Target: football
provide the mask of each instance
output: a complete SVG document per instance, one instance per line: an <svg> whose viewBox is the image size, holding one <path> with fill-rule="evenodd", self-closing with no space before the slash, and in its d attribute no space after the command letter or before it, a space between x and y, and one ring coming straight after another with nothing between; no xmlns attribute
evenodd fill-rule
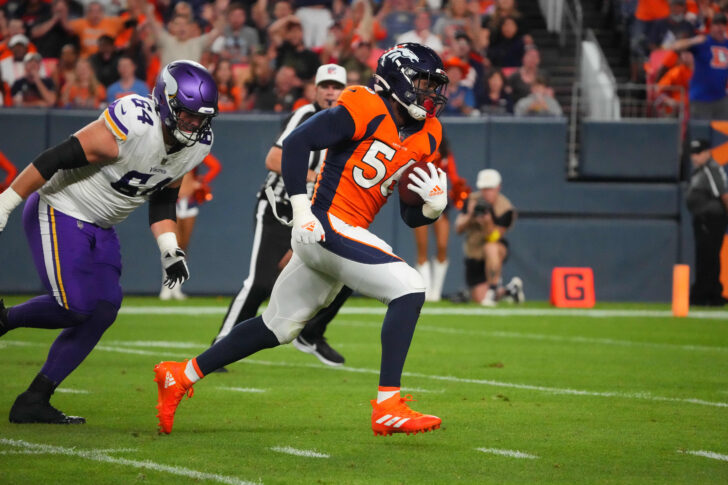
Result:
<svg viewBox="0 0 728 485"><path fill-rule="evenodd" d="M429 174L429 170L427 167L427 162L422 161L409 165L402 174L399 180L398 186L399 196L402 202L410 206L421 206L424 202L420 195L412 191L407 187L411 182L409 175L413 171L415 167L419 167Z"/></svg>

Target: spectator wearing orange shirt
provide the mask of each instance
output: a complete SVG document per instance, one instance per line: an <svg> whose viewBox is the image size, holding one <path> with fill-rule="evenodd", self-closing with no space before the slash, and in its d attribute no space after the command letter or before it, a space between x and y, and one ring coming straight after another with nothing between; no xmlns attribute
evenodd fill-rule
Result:
<svg viewBox="0 0 728 485"><path fill-rule="evenodd" d="M77 35L80 40L80 54L82 58L86 58L98 51L98 39L103 35L108 35L114 39L123 28L123 21L118 17L105 16L103 6L98 1L94 1L88 4L85 17L81 19L74 20L69 22L69 30Z"/></svg>
<svg viewBox="0 0 728 485"><path fill-rule="evenodd" d="M636 81L638 77L639 68L652 50L661 44L660 32L662 29L662 23L670 14L670 8L668 0L638 0L637 7L635 13L635 19L632 25L632 29L630 41L630 47L632 59L632 80Z"/></svg>
<svg viewBox="0 0 728 485"><path fill-rule="evenodd" d="M66 84L61 93L61 100L59 104L63 107L72 108L77 108L98 109L106 99L106 90L96 77L90 62L86 59L80 59L77 64L74 79Z"/></svg>
<svg viewBox="0 0 728 485"><path fill-rule="evenodd" d="M686 50L680 53L680 62L665 73L658 83L658 91L659 95L656 101L660 114L664 116L673 116L678 115L681 104L684 108L684 113L688 113L689 105L689 96L688 96L690 81L693 74L693 56L691 52Z"/></svg>
<svg viewBox="0 0 728 485"><path fill-rule="evenodd" d="M241 110L242 101L243 95L241 87L234 83L231 62L223 59L218 62L213 71L212 75L218 87L218 108L220 112L231 112Z"/></svg>

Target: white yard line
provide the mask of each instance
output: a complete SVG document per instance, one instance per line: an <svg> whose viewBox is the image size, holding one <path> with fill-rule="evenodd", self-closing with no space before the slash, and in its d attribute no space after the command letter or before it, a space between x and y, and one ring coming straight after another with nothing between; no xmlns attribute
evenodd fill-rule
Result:
<svg viewBox="0 0 728 485"><path fill-rule="evenodd" d="M330 455L309 450L302 450L293 448L288 446L284 447L277 446L269 449L278 452L298 456L312 458L329 458Z"/></svg>
<svg viewBox="0 0 728 485"><path fill-rule="evenodd" d="M408 392L425 393L444 393L445 391L444 389L434 390L412 387L402 387L401 390L404 393Z"/></svg>
<svg viewBox="0 0 728 485"><path fill-rule="evenodd" d="M506 382L486 379L477 379L404 372L402 376L449 382L464 383L525 390L561 395L571 395L595 397L618 398L694 404L715 407L728 408L728 402L710 401L694 398L667 397L654 395L648 392L640 392L628 393L612 391L593 391L577 389L563 388ZM346 366L336 367L322 366L318 364L311 364L265 361L253 359L244 359L240 362L249 364L279 367L308 368L367 374L379 374L379 369L357 368ZM189 354L150 351L101 345L96 347L97 350L142 355L154 356L160 358L190 358ZM11 344L16 341L6 341Z"/></svg>
<svg viewBox="0 0 728 485"><path fill-rule="evenodd" d="M234 477L211 473L202 472L182 467L171 466L157 463L147 460L143 461L120 458L111 456L98 450L82 450L39 443L34 443L18 440L0 438L0 443L22 449L18 451L28 451L49 454L72 456L94 461L108 463L141 469L147 469L174 475L182 476L198 480L206 480L233 485L249 485L259 482L250 482Z"/></svg>
<svg viewBox="0 0 728 485"><path fill-rule="evenodd" d="M233 387L220 386L215 389L224 390L244 393L264 393L268 391L266 389L252 388Z"/></svg>
<svg viewBox="0 0 728 485"><path fill-rule="evenodd" d="M728 455L721 454L710 451L700 450L686 450L684 451L678 450L679 453L689 454L692 455L704 457L717 460L724 461L728 462Z"/></svg>
<svg viewBox="0 0 728 485"><path fill-rule="evenodd" d="M518 316L533 317L560 316L586 318L606 318L619 317L642 318L667 318L672 317L671 311L667 310L574 309L540 308L497 308L493 309L481 308L442 307L438 308L432 308L424 307L420 313L424 315L481 316L503 317ZM204 315L225 315L227 307L215 306L125 306L120 309L120 314L139 315L149 315L156 314L189 316ZM364 315L385 315L386 307L345 307L340 310L339 314ZM696 311L690 312L687 318L724 320L728 322L728 311Z"/></svg>
<svg viewBox="0 0 728 485"><path fill-rule="evenodd" d="M113 345L121 345L129 347L137 347L164 348L191 349L205 348L207 346L203 343L167 341L131 341L114 340L110 341L105 341L106 344Z"/></svg>
<svg viewBox="0 0 728 485"><path fill-rule="evenodd" d="M78 394L89 394L90 392L91 391L75 389L63 388L57 388L56 387L55 392L63 393Z"/></svg>
<svg viewBox="0 0 728 485"><path fill-rule="evenodd" d="M728 352L728 347L697 345L687 345L652 342L647 342L576 336L565 336L517 332L493 331L469 330L422 324L417 324L417 331L433 332L443 334L476 336L502 338L534 340L559 342L580 343L621 346L661 348L673 350ZM382 323L351 320L345 320L337 319L335 325L369 328L380 328Z"/></svg>
<svg viewBox="0 0 728 485"><path fill-rule="evenodd" d="M484 453L493 454L515 458L526 459L537 459L540 458L536 455L534 455L520 451L514 450L501 449L491 448L476 448L476 450Z"/></svg>

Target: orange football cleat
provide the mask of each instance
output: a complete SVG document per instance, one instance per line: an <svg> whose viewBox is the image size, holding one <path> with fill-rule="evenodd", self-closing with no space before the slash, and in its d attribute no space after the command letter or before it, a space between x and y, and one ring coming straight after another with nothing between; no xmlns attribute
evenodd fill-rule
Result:
<svg viewBox="0 0 728 485"><path fill-rule="evenodd" d="M431 431L439 428L441 423L441 418L431 415L427 415L411 410L406 403L414 400L411 395L407 395L403 398L398 396L394 396L380 403L375 400L370 401L373 407L372 416L372 428L375 435L390 435L394 433L406 433L406 434Z"/></svg>
<svg viewBox="0 0 728 485"><path fill-rule="evenodd" d="M193 389L192 384L185 374L185 370L187 359L183 362L161 362L154 367L155 376L154 380L158 386L158 403L156 407L159 411L157 415L159 422L159 431L167 434L171 433L176 409L184 395L187 394L190 399L193 395Z"/></svg>

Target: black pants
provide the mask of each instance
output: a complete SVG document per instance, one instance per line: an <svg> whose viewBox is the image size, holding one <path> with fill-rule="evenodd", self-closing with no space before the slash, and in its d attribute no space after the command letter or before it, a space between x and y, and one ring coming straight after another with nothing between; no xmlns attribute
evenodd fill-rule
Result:
<svg viewBox="0 0 728 485"><path fill-rule="evenodd" d="M280 223L273 215L268 200L259 200L256 207L256 220L249 274L239 292L230 304L220 329L213 343L225 337L235 325L256 316L261 304L270 297L275 282L282 268L278 267L281 260L290 248L291 229ZM328 324L335 316L345 301L352 294L352 290L344 286L331 305L323 309L309 321L302 331L303 337L310 341L322 338Z"/></svg>
<svg viewBox="0 0 728 485"><path fill-rule="evenodd" d="M728 224L728 217L724 215L702 215L693 217L693 229L695 241L695 279L691 288L690 299L692 304L718 304L722 302L723 287L720 281L720 252Z"/></svg>

